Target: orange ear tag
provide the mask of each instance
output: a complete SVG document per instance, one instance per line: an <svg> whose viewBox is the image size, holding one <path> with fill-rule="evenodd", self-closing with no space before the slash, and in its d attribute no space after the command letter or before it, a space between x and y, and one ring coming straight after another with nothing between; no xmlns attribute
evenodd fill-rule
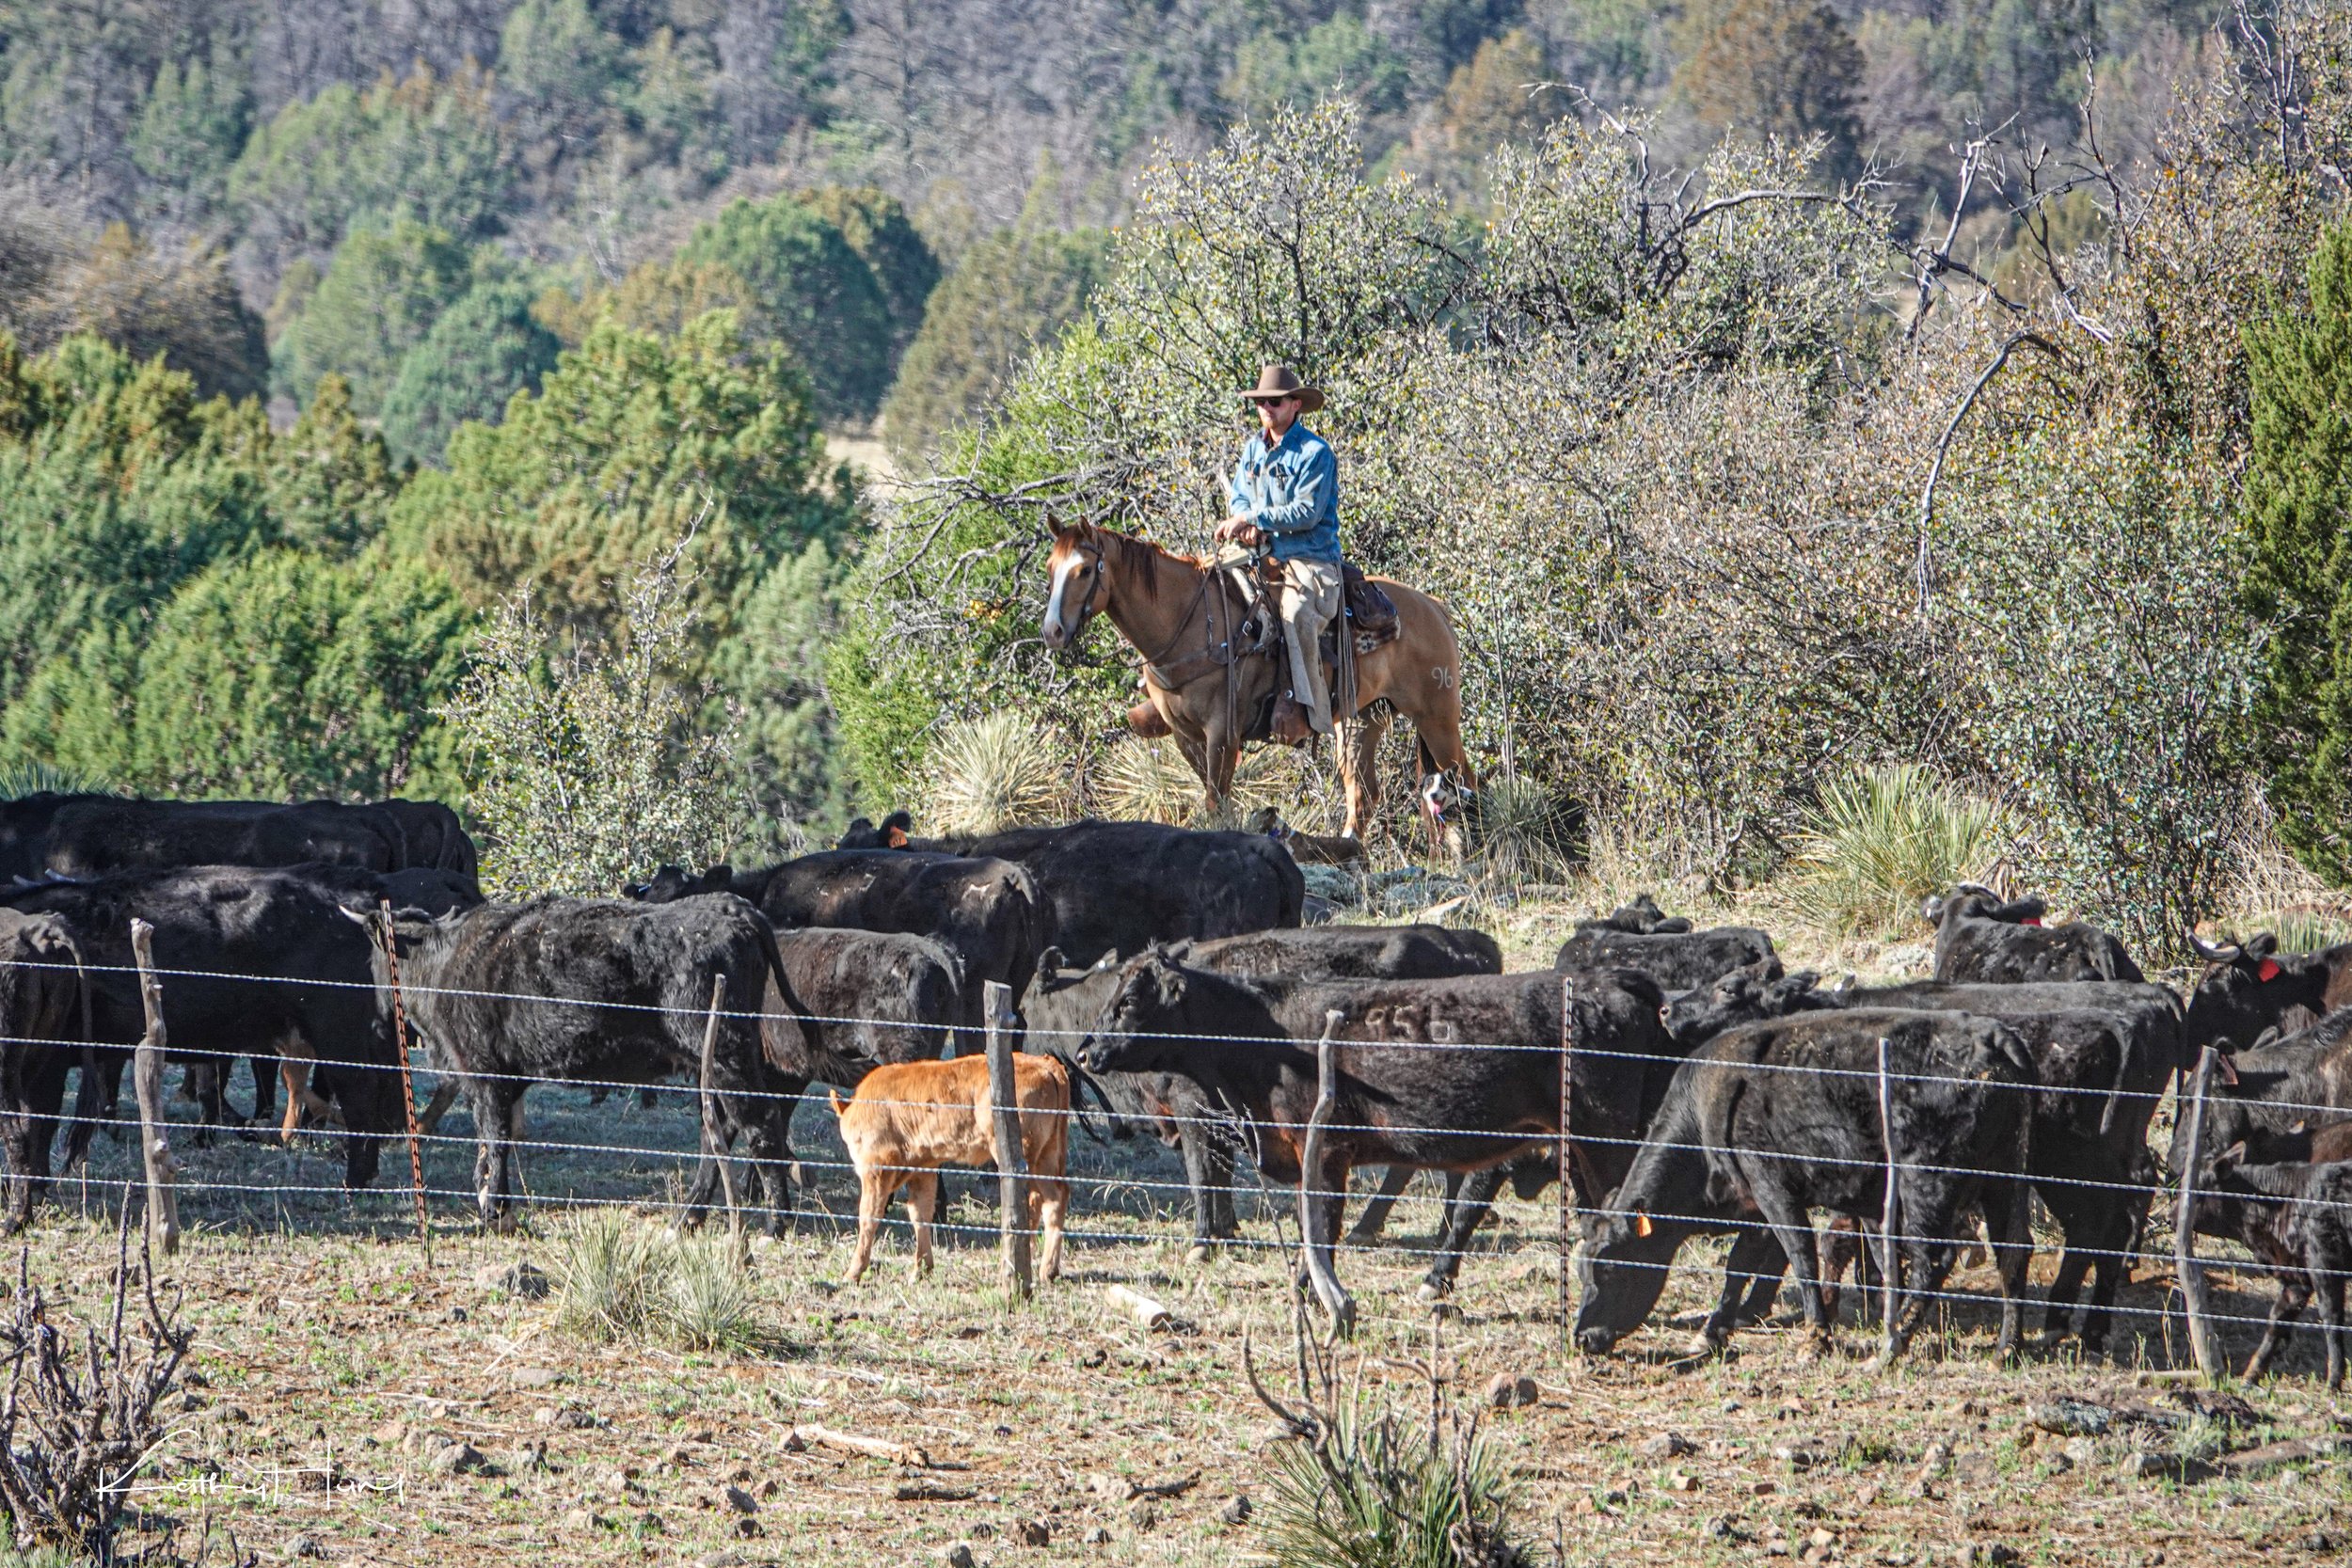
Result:
<svg viewBox="0 0 2352 1568"><path fill-rule="evenodd" d="M889 830L888 838L888 847L895 849L906 847L909 836L901 830L894 827Z"/></svg>
<svg viewBox="0 0 2352 1568"><path fill-rule="evenodd" d="M1637 1211L1634 1217L1634 1229L1637 1237L1647 1238L1653 1234L1654 1227L1649 1217L1645 1212Z"/></svg>

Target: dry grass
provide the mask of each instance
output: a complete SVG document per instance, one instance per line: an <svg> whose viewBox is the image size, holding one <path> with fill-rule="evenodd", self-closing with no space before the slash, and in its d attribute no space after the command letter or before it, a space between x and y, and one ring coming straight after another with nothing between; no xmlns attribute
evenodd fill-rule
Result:
<svg viewBox="0 0 2352 1568"><path fill-rule="evenodd" d="M828 1221L755 1246L746 1283L750 1347L714 1353L636 1339L586 1344L562 1329L560 1304L508 1296L485 1282L520 1259L550 1267L558 1248L544 1207L526 1236L485 1236L446 1201L427 1270L398 1191L343 1198L325 1150L183 1149L191 1181L277 1184L278 1194L187 1193L188 1242L166 1273L187 1291L201 1386L141 1497L153 1524L211 1510L273 1563L306 1535L336 1560L398 1563L687 1563L732 1551L747 1565L925 1562L959 1540L993 1564L1233 1565L1266 1561L1265 1517L1228 1522L1232 1497L1263 1500L1275 1471L1268 1420L1240 1373L1243 1333L1274 1363L1290 1340L1283 1258L1255 1246L1191 1266L1173 1190L1180 1167L1157 1144L1093 1144L1072 1147L1079 1187L1066 1276L1020 1311L1005 1305L979 1180L960 1178L936 1275L918 1283L899 1232L862 1285L844 1286L851 1238ZM1712 1300L1714 1249L1690 1252L1651 1327L1599 1361L1566 1354L1557 1333L1557 1212L1553 1195L1502 1206L1443 1327L1447 1377L1473 1401L1497 1371L1534 1377L1539 1404L1489 1416L1485 1431L1516 1492L1515 1516L1544 1563L1556 1535L1573 1564L1746 1563L1786 1540L1795 1561L1821 1530L1845 1562L1959 1561L1965 1546L2010 1545L2033 1563L2306 1561L2305 1536L2342 1529L2347 1491L2335 1465L2186 1486L2123 1476L2124 1439L2101 1440L2075 1464L2029 1425L2027 1407L2058 1392L2163 1399L2134 1377L2174 1359L2160 1318L2136 1318L2108 1363L2037 1357L2006 1370L1990 1359L1990 1312L1963 1301L1886 1377L1864 1370L1871 1337L1849 1326L1836 1360L1808 1363L1793 1331L1743 1331L1728 1359L1684 1361L1689 1316ZM693 1157L694 1134L684 1109L535 1089L523 1176L543 1205L658 1196ZM1365 1327L1347 1367L1371 1402L1425 1411L1426 1387L1398 1363L1429 1354L1430 1314L1414 1296L1436 1213L1426 1182L1402 1205L1388 1244L1342 1257ZM112 1235L70 1186L33 1233L37 1267L71 1289L69 1310L96 1299ZM2245 1392L2263 1426L2281 1435L2324 1433L2343 1408L2318 1386L2307 1336L2280 1381ZM854 1201L827 1118L804 1115L797 1127L818 1208L844 1215ZM807 1424L920 1447L934 1467L921 1470L784 1439ZM1167 1303L1176 1329L1149 1335L1104 1300L1118 1282ZM2268 1288L2223 1270L2215 1281L2223 1311L2259 1318ZM433 1148L427 1180L463 1193L471 1151L459 1141ZM493 1470L441 1474L432 1461L451 1439L472 1445ZM1128 1500L1126 1487L1197 1474L1200 1482L1174 1498ZM2169 1295L2160 1271L2128 1289L2126 1305L2153 1313ZM1639 1445L1672 1430L1698 1446L1672 1461L1645 1457ZM1950 1449L1949 1471L1915 1494L1923 1457L1937 1441ZM101 1139L101 1175L126 1175L133 1151ZM1273 1231L1258 1203L1243 1201L1245 1236L1263 1244ZM623 1142L652 1152L606 1156L555 1146ZM1047 1545L1017 1544L1023 1520L1047 1524ZM900 1500L910 1484L938 1488L946 1500ZM2228 1336L2242 1358L2255 1330L2240 1323ZM1982 1269L1957 1288L1990 1294Z"/></svg>

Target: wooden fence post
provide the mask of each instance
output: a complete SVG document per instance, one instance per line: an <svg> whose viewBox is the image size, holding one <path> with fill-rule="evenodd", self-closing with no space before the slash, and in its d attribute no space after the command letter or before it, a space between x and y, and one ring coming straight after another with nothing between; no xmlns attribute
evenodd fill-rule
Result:
<svg viewBox="0 0 2352 1568"><path fill-rule="evenodd" d="M147 1233L151 1244L167 1255L175 1252L180 1232L175 1193L176 1168L165 1129L163 1080L167 1042L160 982L153 973L151 943L153 927L143 919L134 918L130 925L132 947L139 974L146 1030L135 1050L134 1078L141 1122L141 1143L147 1184Z"/></svg>
<svg viewBox="0 0 2352 1568"><path fill-rule="evenodd" d="M1886 1180L1883 1204L1881 1262L1883 1280L1881 1365L1891 1365L1896 1352L1901 1263L1899 1199L1899 1162L1892 1119L1889 1038L1883 1037L1877 1041L1877 1092L1886 1165Z"/></svg>
<svg viewBox="0 0 2352 1568"><path fill-rule="evenodd" d="M701 1145L705 1158L715 1162L728 1220L729 1234L739 1256L743 1250L744 1241L728 1145L720 1137L717 1096L712 1085L713 1067L721 1010L728 976L722 971L714 974L701 1053L699 1085L702 1126Z"/></svg>
<svg viewBox="0 0 2352 1568"><path fill-rule="evenodd" d="M1033 1290L1028 1208L1028 1172L1020 1121L1011 1026L1013 1020L1010 989L1004 982L984 982L985 1038L997 1165L1000 1179L1000 1239L1004 1275L1015 1300L1029 1300Z"/></svg>
<svg viewBox="0 0 2352 1568"><path fill-rule="evenodd" d="M381 942L386 958L390 987L407 1146L410 1154L417 1226L423 1259L428 1269L433 1266L426 1197L421 1170L420 1128L414 1095L404 1000L397 958L397 939L392 908L389 900L378 901L382 917Z"/></svg>
<svg viewBox="0 0 2352 1568"><path fill-rule="evenodd" d="M2209 1386L2217 1386L2228 1370L2217 1333L2212 1323L2204 1273L2196 1254L2193 1225L2195 1184L2201 1162L2205 1110L2217 1053L2211 1045L2203 1049L2195 1077L2185 1132L2185 1160L2179 1174L2180 1193L2175 1219L2175 1274L2183 1294L2192 1349L2198 1368Z"/></svg>
<svg viewBox="0 0 2352 1568"><path fill-rule="evenodd" d="M1318 1095L1304 1133L1299 1191L1299 1216L1307 1269L1316 1295L1332 1318L1337 1334L1351 1336L1355 1323L1355 1304L1338 1279L1322 1219L1326 1206L1339 1202L1339 1194L1320 1191L1320 1160L1325 1128L1336 1106L1336 1069L1334 1034L1345 1016L1338 1009L1327 1010L1325 1030L1317 1044Z"/></svg>
<svg viewBox="0 0 2352 1568"><path fill-rule="evenodd" d="M1564 1343L1571 1330L1570 1288L1573 1212L1571 1128L1573 1099L1573 1013L1575 995L1573 975L1564 974L1561 983L1561 1006L1559 1080L1559 1136L1557 1144L1557 1178L1560 1189L1560 1216L1558 1310Z"/></svg>

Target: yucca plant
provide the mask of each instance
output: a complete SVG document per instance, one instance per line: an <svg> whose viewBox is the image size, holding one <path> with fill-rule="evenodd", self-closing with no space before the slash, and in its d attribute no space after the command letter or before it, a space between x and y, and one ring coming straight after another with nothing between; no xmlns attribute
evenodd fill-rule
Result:
<svg viewBox="0 0 2352 1568"><path fill-rule="evenodd" d="M600 1342L632 1338L642 1334L657 1301L665 1293L673 1259L664 1239L623 1211L596 1207L565 1216L554 1226L548 1268L558 1328L578 1338Z"/></svg>
<svg viewBox="0 0 2352 1568"><path fill-rule="evenodd" d="M1475 797L1474 845L1486 874L1505 883L1542 879L1562 880L1575 846L1577 823L1575 811L1541 784L1511 775L1498 775L1486 781Z"/></svg>
<svg viewBox="0 0 2352 1568"><path fill-rule="evenodd" d="M0 800L15 800L41 792L63 794L109 792L111 785L104 780L70 768L40 761L23 761L0 767Z"/></svg>
<svg viewBox="0 0 2352 1568"><path fill-rule="evenodd" d="M1820 803L1798 842L1794 894L1799 908L1818 926L1834 935L1883 938L1906 933L1917 925L1922 899L1961 880L1980 878L2003 847L2003 822L1997 806L1952 787L1922 766L1905 764L1852 771L1830 780L1820 791Z"/></svg>
<svg viewBox="0 0 2352 1568"><path fill-rule="evenodd" d="M1186 824L1200 802L1202 791L1199 781L1171 740L1142 741L1131 739L1110 745L1093 772L1091 786L1094 808L1105 817L1179 825Z"/></svg>
<svg viewBox="0 0 2352 1568"><path fill-rule="evenodd" d="M2242 925L2246 930L2268 929L2278 937L2279 951L2289 953L2312 953L2352 940L2352 921L2326 910L2307 908L2288 908L2268 915L2246 920Z"/></svg>
<svg viewBox="0 0 2352 1568"><path fill-rule="evenodd" d="M676 1239L672 1245L673 1259L667 1283L666 1298L660 1304L668 1326L678 1340L693 1349L721 1352L745 1350L755 1338L751 1285L739 1249L732 1237L721 1232Z"/></svg>
<svg viewBox="0 0 2352 1568"><path fill-rule="evenodd" d="M1392 1411L1368 1420L1352 1402L1316 1440L1285 1443L1277 1448L1265 1511L1266 1541L1279 1568L1499 1568L1521 1560L1507 1544L1508 1495L1504 1467L1472 1421L1456 1425L1450 1440L1410 1432Z"/></svg>
<svg viewBox="0 0 2352 1568"><path fill-rule="evenodd" d="M1051 738L1017 712L1009 710L946 725L930 755L923 791L928 817L942 833L984 833L1055 821L1064 815L1069 792L1063 760Z"/></svg>

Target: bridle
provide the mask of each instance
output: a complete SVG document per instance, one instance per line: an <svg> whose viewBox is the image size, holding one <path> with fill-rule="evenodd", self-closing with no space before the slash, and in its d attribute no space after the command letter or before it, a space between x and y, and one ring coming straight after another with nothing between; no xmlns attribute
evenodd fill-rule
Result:
<svg viewBox="0 0 2352 1568"><path fill-rule="evenodd" d="M1063 645L1073 651L1097 610L1095 601L1098 593L1107 600L1108 580L1104 548L1096 539L1081 535L1067 546L1073 557L1084 551L1096 578L1080 601ZM1203 570L1193 601L1178 620L1168 642L1156 654L1147 656L1143 661L1146 672L1159 680L1163 662L1185 638L1190 623L1202 607L1217 574L1212 570ZM1211 645L1204 656L1215 663L1230 663L1230 658L1217 658L1213 614L1206 633ZM1163 687L1178 684L1162 679Z"/></svg>
<svg viewBox="0 0 2352 1568"><path fill-rule="evenodd" d="M1096 612L1094 599L1107 585L1107 575L1104 568L1104 554L1099 543L1082 534L1069 547L1073 557L1082 550L1089 557L1094 581L1079 604L1074 621L1066 636L1065 646L1074 651L1087 627Z"/></svg>

